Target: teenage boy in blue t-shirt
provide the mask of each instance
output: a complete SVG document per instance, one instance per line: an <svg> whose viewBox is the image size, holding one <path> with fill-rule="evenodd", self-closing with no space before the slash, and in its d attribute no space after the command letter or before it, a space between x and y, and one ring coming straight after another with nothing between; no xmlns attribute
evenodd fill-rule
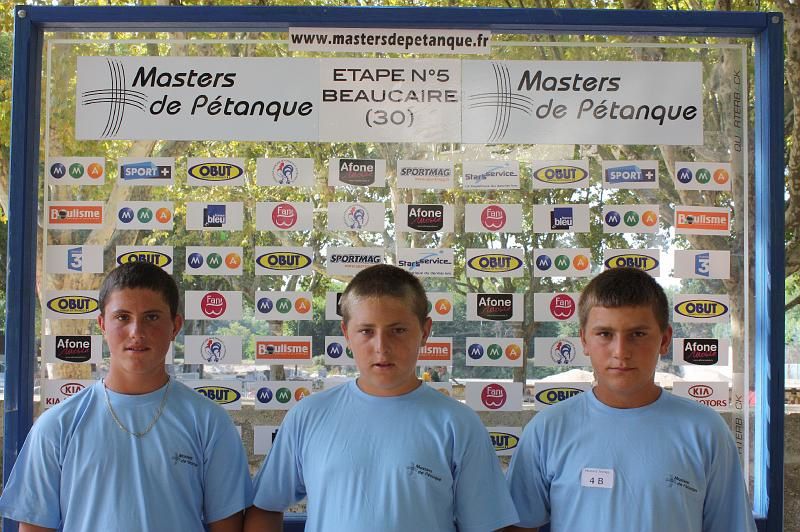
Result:
<svg viewBox="0 0 800 532"><path fill-rule="evenodd" d="M413 275L395 266L379 265L365 269L354 277L341 297L342 329L360 372L357 380L305 398L287 414L269 454L255 479L254 505L247 513L245 531L281 531L282 511L307 496L307 532L387 532L434 531L487 532L517 522L517 517L489 437L476 414L467 407L423 384L415 375L419 348L425 344L431 330L431 320L427 315L427 297L421 284Z"/></svg>
<svg viewBox="0 0 800 532"><path fill-rule="evenodd" d="M720 415L707 407L666 392L653 382L658 359L668 351L672 336L666 294L651 276L632 267L607 270L590 281L579 301L580 334L586 355L591 359L596 381L594 389L551 407L537 414L525 429L508 471L508 482L521 520L511 531L534 531L548 522L553 532L601 531L632 532L755 532L754 522L733 437Z"/></svg>
<svg viewBox="0 0 800 532"><path fill-rule="evenodd" d="M162 269L146 263L129 263L115 269L106 277L100 290L98 322L110 350L110 365L107 377L42 414L31 429L0 499L0 514L19 522L21 532L57 529L72 532L136 532L147 531L240 532L244 511L252 501L252 487L241 439L225 410L167 375L165 365L166 352L184 322L178 311L179 295L174 279Z"/></svg>

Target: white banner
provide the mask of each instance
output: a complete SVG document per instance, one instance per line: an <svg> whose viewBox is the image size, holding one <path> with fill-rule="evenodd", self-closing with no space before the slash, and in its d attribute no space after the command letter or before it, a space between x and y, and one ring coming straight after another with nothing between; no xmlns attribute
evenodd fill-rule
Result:
<svg viewBox="0 0 800 532"><path fill-rule="evenodd" d="M626 61L493 61L472 60L463 62L462 71L463 87L462 142L482 144L636 144L699 145L703 142L702 66L701 62Z"/></svg>
<svg viewBox="0 0 800 532"><path fill-rule="evenodd" d="M591 360L585 354L579 337L534 337L534 365L544 367L591 367Z"/></svg>
<svg viewBox="0 0 800 532"><path fill-rule="evenodd" d="M124 201L119 203L116 215L117 221L116 229L121 230L157 230L172 231L174 220L174 211L173 202L167 201Z"/></svg>
<svg viewBox="0 0 800 532"><path fill-rule="evenodd" d="M187 290L184 292L185 304L185 315L186 319L208 320L224 320L233 321L242 319L243 312L242 301L242 293L239 291L201 291Z"/></svg>
<svg viewBox="0 0 800 532"><path fill-rule="evenodd" d="M310 158L257 158L256 177L257 186L305 187L311 187L315 184L314 167L314 161Z"/></svg>
<svg viewBox="0 0 800 532"><path fill-rule="evenodd" d="M590 206L587 204L571 204L547 205L535 204L533 207L533 230L537 233L585 233L589 232L590 222Z"/></svg>
<svg viewBox="0 0 800 532"><path fill-rule="evenodd" d="M577 305L580 295L579 293L534 293L534 320L545 322L552 321L559 322L578 322Z"/></svg>
<svg viewBox="0 0 800 532"><path fill-rule="evenodd" d="M522 205L518 204L465 204L465 232L470 233L522 233Z"/></svg>
<svg viewBox="0 0 800 532"><path fill-rule="evenodd" d="M326 292L326 302L325 319L333 321L340 321L342 318L339 307L339 300L343 292Z"/></svg>
<svg viewBox="0 0 800 532"><path fill-rule="evenodd" d="M452 294L447 292L429 292L426 293L428 299L429 315L433 322L444 321L453 321L453 308L454 306Z"/></svg>
<svg viewBox="0 0 800 532"><path fill-rule="evenodd" d="M201 202L188 202L186 205L186 230L216 231L241 231L243 227L244 214L243 203L239 202L199 203Z"/></svg>
<svg viewBox="0 0 800 532"><path fill-rule="evenodd" d="M255 211L256 215L256 229L262 231L309 231L313 229L313 203L309 202L257 202Z"/></svg>
<svg viewBox="0 0 800 532"><path fill-rule="evenodd" d="M467 337L465 340L466 366L491 366L514 367L522 367L523 363L524 347L524 342L522 338L497 338L475 337Z"/></svg>
<svg viewBox="0 0 800 532"><path fill-rule="evenodd" d="M731 191L732 178L732 168L730 163L675 162L674 184L676 189L681 190L710 190Z"/></svg>
<svg viewBox="0 0 800 532"><path fill-rule="evenodd" d="M502 160L488 160L486 161L464 161L462 165L462 187L466 190L480 190L519 189L520 179L520 166L518 161Z"/></svg>
<svg viewBox="0 0 800 532"><path fill-rule="evenodd" d="M384 248L376 247L366 247L362 248L350 247L341 247L329 246L327 249L327 272L331 275L339 275L354 276L360 271L374 265L385 263L385 252Z"/></svg>
<svg viewBox="0 0 800 532"><path fill-rule="evenodd" d="M214 335L184 335L184 364L220 365L227 364L242 364L242 336Z"/></svg>
<svg viewBox="0 0 800 532"><path fill-rule="evenodd" d="M344 336L325 336L325 350L324 354L325 360L325 365L334 366L355 366L355 362L353 354L349 348L346 340Z"/></svg>
<svg viewBox="0 0 800 532"><path fill-rule="evenodd" d="M675 250L675 255L673 276L677 278L692 279L729 279L730 275L730 251L726 250Z"/></svg>
<svg viewBox="0 0 800 532"><path fill-rule="evenodd" d="M717 411L726 411L730 410L730 394L729 383L725 381L706 381L702 382L692 381L675 381L673 384L672 393L678 396L688 398L705 405Z"/></svg>
<svg viewBox="0 0 800 532"><path fill-rule="evenodd" d="M382 232L384 228L386 209L384 204L379 202L329 202L327 206L328 212L327 218L329 231L349 231L372 232Z"/></svg>
<svg viewBox="0 0 800 532"><path fill-rule="evenodd" d="M99 245L48 245L45 252L46 258L46 273L56 274L97 273L103 273L105 270L103 266L103 246Z"/></svg>
<svg viewBox="0 0 800 532"><path fill-rule="evenodd" d="M279 430L279 426L275 425L253 425L254 438L253 455L268 455L270 451Z"/></svg>
<svg viewBox="0 0 800 532"><path fill-rule="evenodd" d="M455 260L454 253L452 248L439 248L435 249L423 248L405 248L397 247L397 265L419 277L453 277Z"/></svg>
<svg viewBox="0 0 800 532"><path fill-rule="evenodd" d="M412 160L397 160L397 188L420 189L427 189L446 190L454 188L454 163L449 161Z"/></svg>
<svg viewBox="0 0 800 532"><path fill-rule="evenodd" d="M58 404L88 387L92 386L97 381L91 380L50 379L43 379L41 390L43 408L47 409Z"/></svg>
<svg viewBox="0 0 800 532"><path fill-rule="evenodd" d="M477 411L522 411L523 383L515 382L478 382L466 382L465 387L465 392L466 404Z"/></svg>

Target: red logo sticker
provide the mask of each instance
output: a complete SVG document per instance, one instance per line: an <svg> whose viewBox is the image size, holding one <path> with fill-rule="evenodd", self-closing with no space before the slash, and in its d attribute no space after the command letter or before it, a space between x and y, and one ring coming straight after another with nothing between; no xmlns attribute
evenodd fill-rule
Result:
<svg viewBox="0 0 800 532"><path fill-rule="evenodd" d="M496 384L489 384L482 389L481 396L481 400L484 406L493 410L501 408L506 403L507 397L507 393L503 386Z"/></svg>
<svg viewBox="0 0 800 532"><path fill-rule="evenodd" d="M298 215L297 211L294 206L288 203L281 203L275 207L272 213L272 221L275 226L280 229L289 229L297 223Z"/></svg>
<svg viewBox="0 0 800 532"><path fill-rule="evenodd" d="M576 308L575 301L569 295L563 294L558 294L550 301L550 310L553 317L560 320L565 320L571 318L575 312Z"/></svg>
<svg viewBox="0 0 800 532"><path fill-rule="evenodd" d="M505 226L507 217L505 211L498 205L489 205L481 212L481 223L488 231L498 231Z"/></svg>
<svg viewBox="0 0 800 532"><path fill-rule="evenodd" d="M201 304L201 309L204 315L210 318L217 318L224 314L227 304L224 296L218 292L209 292L202 297Z"/></svg>

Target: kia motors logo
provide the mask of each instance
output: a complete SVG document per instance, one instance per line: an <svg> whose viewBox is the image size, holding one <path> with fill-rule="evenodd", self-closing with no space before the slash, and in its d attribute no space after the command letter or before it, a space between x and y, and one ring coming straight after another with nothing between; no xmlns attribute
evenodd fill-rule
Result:
<svg viewBox="0 0 800 532"><path fill-rule="evenodd" d="M713 390L710 386L698 384L698 385L691 386L688 390L688 394L692 397L696 398L701 399L709 397L713 394Z"/></svg>
<svg viewBox="0 0 800 532"><path fill-rule="evenodd" d="M223 315L227 307L227 303L225 298L220 292L209 292L202 297L201 304L201 310L203 314L210 318L217 318Z"/></svg>

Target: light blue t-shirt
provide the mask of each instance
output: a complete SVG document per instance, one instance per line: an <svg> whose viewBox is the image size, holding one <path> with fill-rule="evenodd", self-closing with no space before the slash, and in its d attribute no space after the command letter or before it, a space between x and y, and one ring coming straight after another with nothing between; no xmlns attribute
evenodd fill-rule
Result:
<svg viewBox="0 0 800 532"><path fill-rule="evenodd" d="M517 516L489 437L479 418L472 410L424 384L404 396L378 397L363 393L353 381L304 399L287 414L267 458L255 479L254 505L265 510L281 511L308 495L306 532L387 532L436 531L485 532L517 522Z"/></svg>
<svg viewBox="0 0 800 532"><path fill-rule="evenodd" d="M508 481L523 527L536 527L550 522L552 532L610 531L627 532L755 532L756 528L748 500L736 446L730 431L719 414L693 401L663 391L654 403L640 408L620 409L609 407L597 399L593 392L582 394L539 412L526 427L508 471ZM613 472L613 487L609 488L609 470Z"/></svg>
<svg viewBox="0 0 800 532"><path fill-rule="evenodd" d="M125 432L115 423L106 405L102 381L92 386L42 414L32 427L0 499L0 514L14 520L71 532L126 531L171 532L204 530L204 525L230 516L248 507L252 500L252 487L242 442L227 413L220 407L179 382L172 381L164 411L149 433L139 439ZM119 419L128 430L143 431L153 419L164 394L164 387L154 392L142 395L123 395L108 391L111 403Z"/></svg>

